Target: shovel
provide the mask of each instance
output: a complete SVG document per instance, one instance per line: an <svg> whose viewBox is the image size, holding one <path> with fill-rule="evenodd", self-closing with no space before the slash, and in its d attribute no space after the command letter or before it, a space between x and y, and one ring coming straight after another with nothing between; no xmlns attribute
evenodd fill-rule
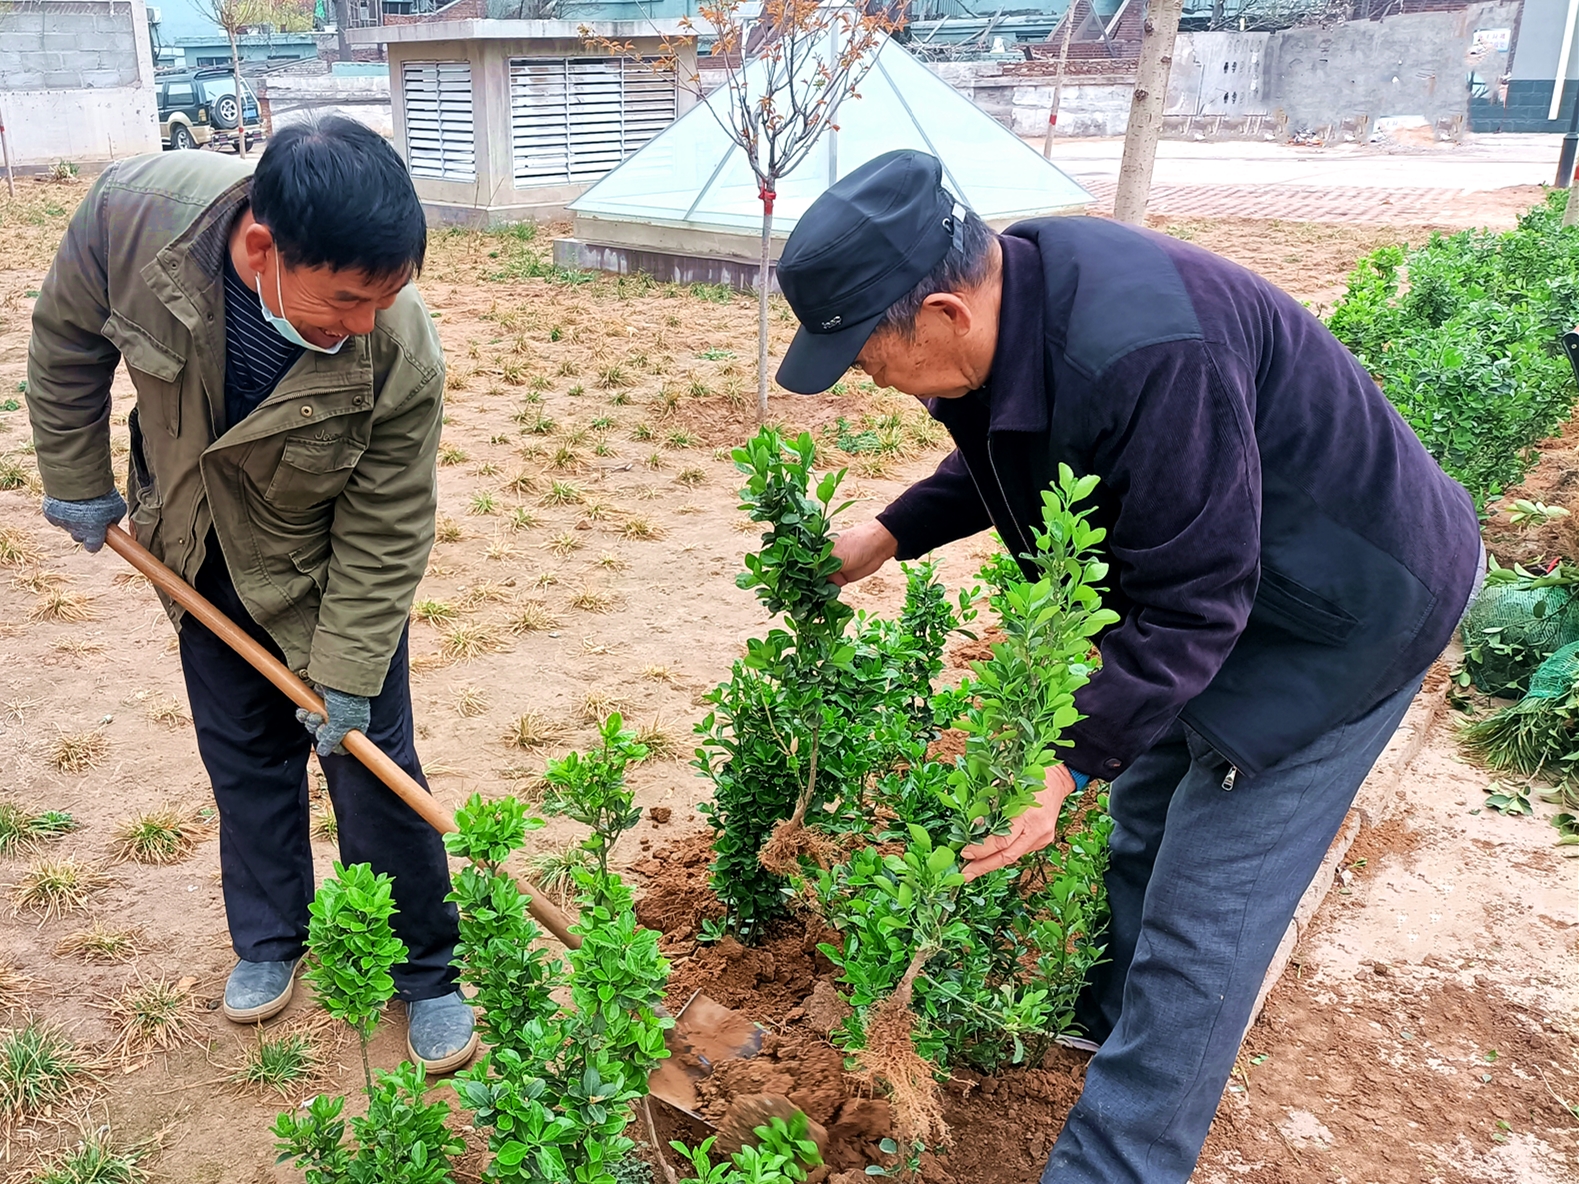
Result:
<svg viewBox="0 0 1579 1184"><path fill-rule="evenodd" d="M697 992L682 1007L665 1039L673 1055L660 1064L650 1078L651 1094L700 1122L696 1083L708 1075L719 1059L753 1057L760 1049L763 1032L754 1022ZM266 649L117 525L109 526L106 539L107 545L240 655L299 707L324 715L326 710L320 697ZM457 831L453 815L362 732L354 729L345 735L341 744L440 834ZM579 949L583 939L571 930L571 921L536 885L522 881L531 916L569 949Z"/></svg>

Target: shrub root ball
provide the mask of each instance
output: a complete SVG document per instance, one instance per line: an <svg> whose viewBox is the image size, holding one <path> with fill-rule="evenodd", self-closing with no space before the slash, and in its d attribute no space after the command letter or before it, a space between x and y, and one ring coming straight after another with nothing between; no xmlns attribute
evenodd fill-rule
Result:
<svg viewBox="0 0 1579 1184"><path fill-rule="evenodd" d="M901 1147L919 1144L933 1148L948 1144L949 1130L943 1116L942 1100L931 1066L916 1053L912 1037L915 1018L909 1007L915 977L933 950L919 949L894 992L871 1009L865 1021L865 1047L854 1053L862 1076L886 1086L894 1114L895 1128Z"/></svg>

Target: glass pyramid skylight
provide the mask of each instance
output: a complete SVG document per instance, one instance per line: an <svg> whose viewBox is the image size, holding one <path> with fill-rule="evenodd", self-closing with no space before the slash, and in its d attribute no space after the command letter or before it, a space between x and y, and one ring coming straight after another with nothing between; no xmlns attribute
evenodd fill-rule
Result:
<svg viewBox="0 0 1579 1184"><path fill-rule="evenodd" d="M1082 187L893 42L883 38L873 66L854 95L845 99L837 111L837 129L827 131L797 169L778 183L774 233L787 234L807 207L834 181L885 151L908 148L929 152L942 160L945 185L987 221L1037 216L1084 205L1093 199ZM569 205L571 210L592 216L713 230L760 232L761 208L755 181L743 151L728 138L707 106L727 103L727 88L720 87Z"/></svg>

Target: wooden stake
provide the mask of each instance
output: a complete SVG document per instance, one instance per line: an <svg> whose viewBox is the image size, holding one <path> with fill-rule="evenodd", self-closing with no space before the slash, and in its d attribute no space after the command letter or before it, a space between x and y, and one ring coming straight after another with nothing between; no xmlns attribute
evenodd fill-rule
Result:
<svg viewBox="0 0 1579 1184"><path fill-rule="evenodd" d="M1055 85L1051 106L1048 126L1045 135L1043 153L1044 159L1051 160L1052 154L1055 128L1060 106L1070 44L1074 27L1074 12L1078 0L1074 0L1066 11L1064 36L1062 40Z"/></svg>
<svg viewBox="0 0 1579 1184"><path fill-rule="evenodd" d="M1142 45L1115 200L1114 215L1116 220L1137 224L1143 223L1151 186L1158 140L1161 132L1174 46L1184 0L1153 0L1155 7L1145 20Z"/></svg>
<svg viewBox="0 0 1579 1184"><path fill-rule="evenodd" d="M299 707L322 715L327 713L321 698L272 654L118 526L108 527L107 545L234 650ZM342 745L441 835L458 830L452 815L359 729L345 735ZM524 881L531 915L571 950L581 947L581 937L570 930L571 922L536 885Z"/></svg>
<svg viewBox="0 0 1579 1184"><path fill-rule="evenodd" d="M3 111L0 111L0 153L3 153L7 188L9 198L15 199L15 190L12 155L4 122Z"/></svg>

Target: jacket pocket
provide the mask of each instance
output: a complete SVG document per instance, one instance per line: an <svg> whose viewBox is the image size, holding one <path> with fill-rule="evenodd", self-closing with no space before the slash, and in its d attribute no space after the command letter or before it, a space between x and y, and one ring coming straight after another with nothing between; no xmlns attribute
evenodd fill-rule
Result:
<svg viewBox="0 0 1579 1184"><path fill-rule="evenodd" d="M129 444L129 465L126 498L128 505L128 518L134 539L144 546L153 549L153 541L162 517L162 495L147 463L145 444L141 427L139 409L134 407L128 414Z"/></svg>
<svg viewBox="0 0 1579 1184"><path fill-rule="evenodd" d="M311 578L317 586L320 596L326 591L329 562L331 550L329 536L325 534L312 539L302 546L290 552L290 559L298 571Z"/></svg>
<svg viewBox="0 0 1579 1184"><path fill-rule="evenodd" d="M1320 643L1335 645L1343 644L1359 624L1358 619L1329 600L1287 576L1263 566L1251 617L1281 628L1299 638Z"/></svg>
<svg viewBox="0 0 1579 1184"><path fill-rule="evenodd" d="M160 341L152 334L117 312L112 312L102 329L103 335L116 346L125 362L138 394L138 405L145 421L164 427L171 436L178 436L180 428L181 381L186 360Z"/></svg>
<svg viewBox="0 0 1579 1184"><path fill-rule="evenodd" d="M343 490L364 450L364 445L346 436L323 439L308 435L298 435L285 438L280 462L265 494L268 501L282 508L306 508L332 500Z"/></svg>

